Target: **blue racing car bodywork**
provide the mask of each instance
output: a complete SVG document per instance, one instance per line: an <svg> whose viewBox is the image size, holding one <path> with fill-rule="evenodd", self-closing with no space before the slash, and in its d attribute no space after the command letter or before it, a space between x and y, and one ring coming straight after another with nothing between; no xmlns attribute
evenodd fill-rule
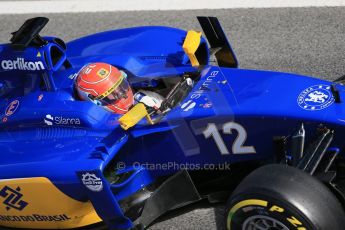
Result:
<svg viewBox="0 0 345 230"><path fill-rule="evenodd" d="M290 137L292 144L297 130L312 134L318 129L329 129L336 134L327 150L338 156L344 146L342 138L345 134L345 105L339 101L345 97L345 87L339 84L309 77L285 73L238 69L236 58L216 18L201 17L200 20L207 38L200 37L195 55L199 64L195 66L183 47L188 31L173 28L154 26L123 29L94 34L66 43L56 37L41 37L37 34L47 21L43 18L36 18L28 21L15 33L10 43L0 47L0 226L14 228L49 229L56 228L63 229L105 226L114 229L129 229L138 224L147 226L164 212L204 199L218 200L220 191L231 191L245 175L261 165L284 161L295 163L299 150L288 150L283 143ZM80 100L75 93L74 82L79 70L85 65L93 62L105 62L125 71L134 90L145 89L157 90L169 100L169 96L185 76L192 78L195 84L181 95L169 110L150 124L143 119L129 129L124 129L119 121L122 115L114 114L91 102ZM319 164L315 165L298 163L299 167L314 172ZM225 177L228 183L217 181ZM211 34L209 26L215 27ZM332 164L334 158L327 161Z"/></svg>

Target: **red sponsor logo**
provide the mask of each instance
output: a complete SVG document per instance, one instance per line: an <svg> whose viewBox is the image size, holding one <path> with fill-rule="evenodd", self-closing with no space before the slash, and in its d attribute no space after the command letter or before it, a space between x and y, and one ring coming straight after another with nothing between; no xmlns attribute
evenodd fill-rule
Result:
<svg viewBox="0 0 345 230"><path fill-rule="evenodd" d="M19 102L18 100L14 100L16 101L12 101L7 107L5 113L6 116L10 116L14 114L18 108L20 103Z"/></svg>
<svg viewBox="0 0 345 230"><path fill-rule="evenodd" d="M40 96L39 94L38 100L39 102L43 99L44 95L42 93Z"/></svg>

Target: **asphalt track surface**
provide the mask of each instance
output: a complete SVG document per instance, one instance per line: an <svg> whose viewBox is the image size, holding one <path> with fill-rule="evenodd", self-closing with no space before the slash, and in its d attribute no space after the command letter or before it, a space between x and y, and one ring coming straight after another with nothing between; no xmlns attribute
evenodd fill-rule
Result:
<svg viewBox="0 0 345 230"><path fill-rule="evenodd" d="M51 20L42 33L46 35L55 35L67 41L85 35L106 30L143 25L163 25L188 29L201 29L195 17L196 15L218 16L228 36L242 68L271 70L297 73L332 80L345 74L345 29L344 25L345 17L345 7L331 7L317 8L310 8L247 9L206 10L186 11L164 11L93 13L59 14L43 14L39 16L47 16ZM213 229L218 228L223 229L223 206L208 207L205 203L201 203L168 215L161 219L150 228L155 230L164 229ZM10 37L10 32L14 31L28 18L39 15L0 15L0 43L7 42ZM286 85L286 91L290 90Z"/></svg>

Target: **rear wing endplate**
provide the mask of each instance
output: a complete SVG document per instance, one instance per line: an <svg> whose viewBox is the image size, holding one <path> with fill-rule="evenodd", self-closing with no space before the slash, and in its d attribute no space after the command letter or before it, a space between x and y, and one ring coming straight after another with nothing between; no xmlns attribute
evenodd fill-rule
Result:
<svg viewBox="0 0 345 230"><path fill-rule="evenodd" d="M217 60L219 66L223 67L238 68L238 62L234 53L231 47L221 26L219 21L216 17L212 17L198 16L197 18L209 43L211 49L216 51L215 56Z"/></svg>

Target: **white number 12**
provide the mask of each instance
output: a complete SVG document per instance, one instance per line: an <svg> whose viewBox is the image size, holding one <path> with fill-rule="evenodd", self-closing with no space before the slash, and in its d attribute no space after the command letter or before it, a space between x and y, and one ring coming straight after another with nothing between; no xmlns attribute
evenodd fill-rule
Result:
<svg viewBox="0 0 345 230"><path fill-rule="evenodd" d="M245 129L239 124L234 122L228 122L224 124L222 129L224 134L232 134L232 130L237 130L238 134L232 146L232 153L235 154L247 154L256 153L254 146L244 146L244 144L247 138L247 133ZM230 154L228 149L224 142L220 133L219 132L215 123L209 123L207 127L203 132L203 133L206 139L212 136L218 148L222 155L225 155Z"/></svg>

